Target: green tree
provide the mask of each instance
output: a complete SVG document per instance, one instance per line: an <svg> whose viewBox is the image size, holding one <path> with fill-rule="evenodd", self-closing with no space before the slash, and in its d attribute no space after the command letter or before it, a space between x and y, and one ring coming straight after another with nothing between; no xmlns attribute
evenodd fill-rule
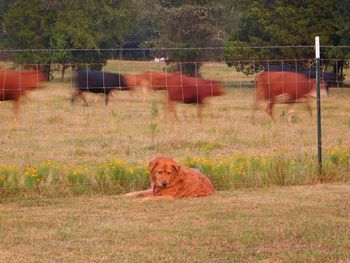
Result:
<svg viewBox="0 0 350 263"><path fill-rule="evenodd" d="M65 0L60 2L57 17L55 24L55 28L59 36L64 36L64 41L57 43L61 43L65 46L57 48L86 49L94 49L87 51L72 51L70 52L68 61L74 64L77 63L79 67L97 69L101 69L108 59L118 55L115 51L103 50L104 49L118 48L122 46L125 41L128 37L131 29L137 18L137 9L131 8L135 2L126 0L110 0L94 1L82 0L78 1L74 0Z"/></svg>
<svg viewBox="0 0 350 263"><path fill-rule="evenodd" d="M230 0L158 0L158 8L153 9L160 15L156 15L157 26L155 31L151 38L144 42L143 46L155 48L156 55L160 55L168 57L167 62L171 64L171 70L180 70L188 75L199 75L202 61L217 59L221 57L221 49L211 49L210 47L222 46L223 39L231 32L232 28L236 26L238 22L239 14L234 8L234 1Z"/></svg>
<svg viewBox="0 0 350 263"><path fill-rule="evenodd" d="M350 40L350 1L335 0L335 8L332 13L334 18L335 32L335 36L333 40L333 45L337 46L340 45L349 46ZM329 66L332 66L333 72L338 74L338 79L344 79L344 74L343 72L347 57L348 59L350 55L350 50L347 46L347 48L337 48L327 49L327 54L326 52L327 57L337 59L329 61Z"/></svg>
<svg viewBox="0 0 350 263"><path fill-rule="evenodd" d="M162 27L161 14L162 13L161 9L160 0L139 0L135 2L135 7L138 11L137 14L137 18L132 24L131 29L129 33L127 38L125 38L125 43L123 47L134 48L145 48L142 50L131 50L123 53L130 58L135 59L145 59L155 55L157 55L146 49L153 46L153 40L158 38Z"/></svg>
<svg viewBox="0 0 350 263"><path fill-rule="evenodd" d="M3 40L3 44L8 48L17 49L24 49L28 48L37 49L44 48L43 44L45 41L45 33L44 35L46 21L45 20L46 16L45 11L41 5L40 1L16 1L7 11L4 17L4 25L6 29ZM20 63L26 63L29 57L33 58L31 62L34 63L43 63L47 61L41 58L36 54L32 54L29 52L16 52L14 55L16 61Z"/></svg>
<svg viewBox="0 0 350 263"><path fill-rule="evenodd" d="M29 48L34 49L48 48L43 44L47 42L46 37L48 21L47 19L49 16L46 11L40 0L33 0L27 1L21 0L17 0L10 5L3 16L4 26L6 30L3 35L1 43L2 42L3 47L10 49L25 49ZM20 64L47 64L49 60L49 52L29 52L13 52L9 53L10 57L16 62ZM49 74L49 67L45 66L46 73Z"/></svg>
<svg viewBox="0 0 350 263"><path fill-rule="evenodd" d="M0 37L6 30L4 23L4 16L7 11L12 3L13 2L9 1L1 0L0 3Z"/></svg>
<svg viewBox="0 0 350 263"><path fill-rule="evenodd" d="M59 1L51 0L16 0L6 11L3 17L6 32L1 41L4 47L15 49L47 49L47 51L33 52L15 52L11 54L15 62L19 63L48 64L48 72L51 64L57 64L67 65L67 63L74 64L85 67L87 63L90 68L101 69L108 59L114 55L112 51L104 51L99 49L106 49L118 47L128 33L135 18L136 10L129 6L132 2L125 0L103 0L99 1L87 0L63 0ZM69 49L93 49L89 51L75 50Z"/></svg>
<svg viewBox="0 0 350 263"><path fill-rule="evenodd" d="M260 48L250 49L249 47L256 46L260 47L271 46L288 46L313 45L315 35L320 36L323 45L332 45L336 36L336 29L334 17L332 11L336 8L333 0L315 1L311 0L301 1L295 0L289 1L275 0L277 1L265 0L260 0L256 1L248 0L239 0L236 7L240 12L242 16L236 31L232 33L225 43L224 57L229 66L235 66L237 69L242 70L248 74L253 72L253 67L258 70L259 60L284 59L312 59L315 51L311 48L270 48L272 49ZM246 63L238 62L239 61L256 60L256 64Z"/></svg>
<svg viewBox="0 0 350 263"><path fill-rule="evenodd" d="M201 65L201 61L208 59L208 51L200 48L210 47L218 44L217 31L213 9L211 6L191 5L185 4L178 7L163 8L162 10L163 16L162 17L163 25L160 32L160 37L154 42L156 47L164 48L177 48L175 49L168 50L168 63L173 63L176 71L180 70L184 73L191 76L199 74L199 70Z"/></svg>

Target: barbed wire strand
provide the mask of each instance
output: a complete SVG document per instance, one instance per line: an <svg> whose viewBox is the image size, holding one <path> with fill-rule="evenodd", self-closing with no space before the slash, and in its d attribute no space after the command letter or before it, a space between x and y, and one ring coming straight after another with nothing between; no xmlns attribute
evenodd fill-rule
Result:
<svg viewBox="0 0 350 263"><path fill-rule="evenodd" d="M67 51L93 51L97 52L102 51L155 51L178 50L214 50L237 49L280 49L293 48L297 49L304 48L314 48L314 45L273 45L271 46L234 46L202 47L162 47L156 48L158 47L148 48L70 48L66 49L62 48L55 48L51 49L47 48L20 49L0 49L0 52L44 52ZM332 45L321 45L320 48L338 48L345 49L350 48L350 45L340 45L336 46Z"/></svg>

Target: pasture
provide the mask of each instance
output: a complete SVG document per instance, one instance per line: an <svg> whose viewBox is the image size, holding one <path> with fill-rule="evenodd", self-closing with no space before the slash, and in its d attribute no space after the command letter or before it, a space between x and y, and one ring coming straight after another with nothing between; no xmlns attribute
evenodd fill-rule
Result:
<svg viewBox="0 0 350 263"><path fill-rule="evenodd" d="M283 262L340 262L349 260L349 230L350 128L350 90L336 88L330 90L330 96L322 99L324 171L321 175L317 174L315 101L311 101L314 115L310 116L303 104L294 105L295 111L290 121L286 114L288 106L279 104L275 109L276 122L271 122L262 105L253 115L254 77L241 74L219 63L209 63L202 66L203 77L221 80L226 94L220 97L208 98L201 122L196 118L196 105L176 104L180 122L170 118L164 119L164 91L150 92L144 101L141 92L116 91L106 108L102 97L95 103L95 95L87 94L88 108L80 102L71 105L72 81L69 71L64 82L59 81L59 75L43 89L34 91L21 104L19 125L14 125L11 102L0 102L0 141L2 149L0 168L0 262L84 261L163 262L255 262L259 260ZM182 163L199 169L210 177L217 191L216 195L206 198L139 203L118 194L149 187L147 162L157 155L172 156ZM147 70L161 71L164 65L144 62L108 61L105 71L135 73Z"/></svg>
<svg viewBox="0 0 350 263"><path fill-rule="evenodd" d="M47 199L43 197L0 201L0 262L7 262L185 262L347 262L350 258L350 213L349 184L256 188L220 192L213 196L206 198L156 202L138 203L119 196L87 196Z"/></svg>
<svg viewBox="0 0 350 263"><path fill-rule="evenodd" d="M296 184L305 184L321 182L345 181L349 180L350 140L350 89L331 88L330 96L322 99L323 138L325 171L321 178L317 176L316 121L315 101L311 101L314 115L310 116L303 104L294 104L295 112L289 121L286 113L288 106L279 104L275 109L276 122L271 122L263 104L253 115L254 88L246 88L254 84L254 77L243 75L221 63L208 63L202 67L202 77L222 80L226 95L219 97L208 98L202 122L196 118L196 105L176 104L180 121L176 121L170 116L165 120L163 106L166 91L150 92L144 101L141 92L116 91L108 106L104 105L102 97L95 103L95 95L88 94L87 98L90 106L86 107L79 102L72 106L69 101L73 91L71 78L68 71L64 82L58 81L59 77L49 83L45 89L33 91L28 99L22 99L19 125L15 126L13 122L12 105L8 102L1 102L1 115L0 115L2 155L1 167L3 176L2 186L15 189L30 186L40 186L44 189L54 180L64 184L69 174L78 175L89 180L73 178L70 183L98 184L96 177L101 175L100 167L104 167L103 176L120 163L128 176L133 177L134 167L142 167L137 173L147 182L146 168L147 162L157 155L172 156L181 162L200 169L205 173L213 173L219 189L227 189L241 185ZM122 61L109 61L105 68L106 71L135 73L151 70L162 71L164 64L158 63ZM22 175L26 173L33 177L31 183L26 182ZM47 172L52 177L52 168L60 179L47 178ZM130 188L144 187L146 183L136 184ZM15 179L10 179L9 173L15 174ZM129 177L124 186L132 181ZM129 190L120 188L119 193Z"/></svg>

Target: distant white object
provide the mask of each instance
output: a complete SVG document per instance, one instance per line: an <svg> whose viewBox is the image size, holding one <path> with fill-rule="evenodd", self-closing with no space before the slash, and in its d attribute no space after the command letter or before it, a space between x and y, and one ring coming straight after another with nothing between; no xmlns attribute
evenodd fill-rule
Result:
<svg viewBox="0 0 350 263"><path fill-rule="evenodd" d="M165 60L165 58L163 57L159 58L155 57L154 60L154 62L164 62Z"/></svg>

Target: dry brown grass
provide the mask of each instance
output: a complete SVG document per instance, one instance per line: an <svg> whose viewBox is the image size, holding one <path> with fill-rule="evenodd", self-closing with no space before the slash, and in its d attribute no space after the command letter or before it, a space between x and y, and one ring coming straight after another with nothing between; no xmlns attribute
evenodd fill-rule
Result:
<svg viewBox="0 0 350 263"><path fill-rule="evenodd" d="M245 189L218 193L214 197L166 202L136 203L119 196L106 196L86 195L79 197L49 198L39 195L29 198L0 199L0 262L47 262L56 261L79 262L147 262L151 261L172 262L255 262L260 260L268 262L346 262L350 260L349 205L349 184L337 185L322 185L276 188ZM316 116L310 117L302 105L296 105L297 112L290 123L284 114L285 106L276 107L276 122L272 123L261 108L256 114L256 123L251 120L254 89L243 88L251 79L214 63L203 68L203 76L224 80L226 96L209 99L202 123L196 119L196 107L178 104L178 109L181 122L163 120L163 110L160 104L164 96L163 92L151 93L144 103L140 93L117 92L107 108L102 101L93 103L94 96L88 96L90 107L84 107L79 103L71 107L69 100L72 90L71 82L52 82L46 89L33 92L30 100L22 104L19 127L12 126L12 104L0 101L0 142L2 150L2 163L10 163L16 166L37 165L44 161L52 160L63 165L79 165L90 168L114 159L121 159L127 162L146 163L157 154L171 155L180 160L190 157L226 157L236 153L275 153L292 156L308 153L316 153ZM330 96L322 100L323 140L325 147L338 146L349 150L350 144L350 89L332 89ZM150 126L152 120L151 105L154 100L159 102L160 115L155 119L158 130L155 137L156 146L153 150ZM119 72L143 71L148 64L126 62ZM111 61L107 70L118 71L119 64Z"/></svg>
<svg viewBox="0 0 350 263"><path fill-rule="evenodd" d="M111 197L90 196L47 199L38 197L33 199L3 199L0 203L0 262L170 262L348 262L350 258L350 207L349 184L341 185L322 185L259 189L248 189L217 193L213 197L172 201L136 203L126 198L117 196Z"/></svg>
<svg viewBox="0 0 350 263"><path fill-rule="evenodd" d="M254 94L254 89L242 88L226 89L226 96L209 98L207 107L205 107L203 121L199 122L196 117L196 106L179 104L177 108L180 118L180 123L171 119L165 122L162 104L164 92L150 93L148 99L143 103L140 91L132 95L128 92L116 92L109 106L105 107L102 100L95 103L93 95L88 96L90 107L84 107L79 102L72 106L69 101L72 89L69 83L51 83L46 89L30 93L31 100L22 103L19 127L14 127L13 122L12 105L8 102L1 102L0 131L2 150L2 162L7 163L33 165L49 159L62 163L70 163L90 165L117 158L127 161L147 162L156 154L172 155L176 158L201 157L207 154L214 156L226 156L238 152L269 152L282 148L289 152L316 152L316 121L315 106L313 117L309 116L303 105L295 105L296 111L291 123L283 113L286 113L287 106L277 106L275 112L277 122L271 122L262 107L256 113L255 122L252 121L252 105ZM350 147L350 108L349 103L350 89L332 89L330 96L322 100L323 136L324 147L341 146ZM156 147L152 151L151 128L151 103L154 99L158 101L159 115L156 119L158 132L155 137Z"/></svg>
<svg viewBox="0 0 350 263"><path fill-rule="evenodd" d="M0 141L2 149L2 164L14 164L16 167L37 166L44 161L51 160L62 165L79 166L95 169L97 165L119 158L129 163L146 163L156 155L165 155L172 156L181 161L193 157L217 158L230 156L238 153L242 154L249 153L253 155L278 153L288 156L288 159L305 154L316 153L316 124L315 101L312 102L313 116L309 115L302 104L294 105L296 111L290 123L286 115L287 105L278 105L275 110L276 122L271 122L262 105L255 115L255 121L252 121L252 108L254 97L254 89L243 87L254 79L250 76L246 77L221 63L209 63L202 67L204 77L222 80L226 95L220 97L208 98L202 123L196 117L196 106L178 103L177 107L180 123L172 119L164 120L163 103L165 92L150 92L148 98L143 102L141 92L116 92L108 107L104 106L103 100L94 103L94 95L88 95L89 107L85 107L78 101L73 107L70 102L73 86L71 79L65 82L53 81L45 89L32 92L30 101L24 100L21 107L20 122L16 128L13 124L12 105L8 102L0 102ZM336 146L349 150L350 142L350 89L332 89L329 96L322 99L323 141L325 149ZM120 61L110 61L105 70L117 72L140 72L146 70L162 70L163 65L159 63ZM156 100L159 111L158 116L152 118L152 104ZM152 131L150 126L153 122L157 126L154 134L155 146L152 141ZM328 158L326 153L324 159Z"/></svg>

